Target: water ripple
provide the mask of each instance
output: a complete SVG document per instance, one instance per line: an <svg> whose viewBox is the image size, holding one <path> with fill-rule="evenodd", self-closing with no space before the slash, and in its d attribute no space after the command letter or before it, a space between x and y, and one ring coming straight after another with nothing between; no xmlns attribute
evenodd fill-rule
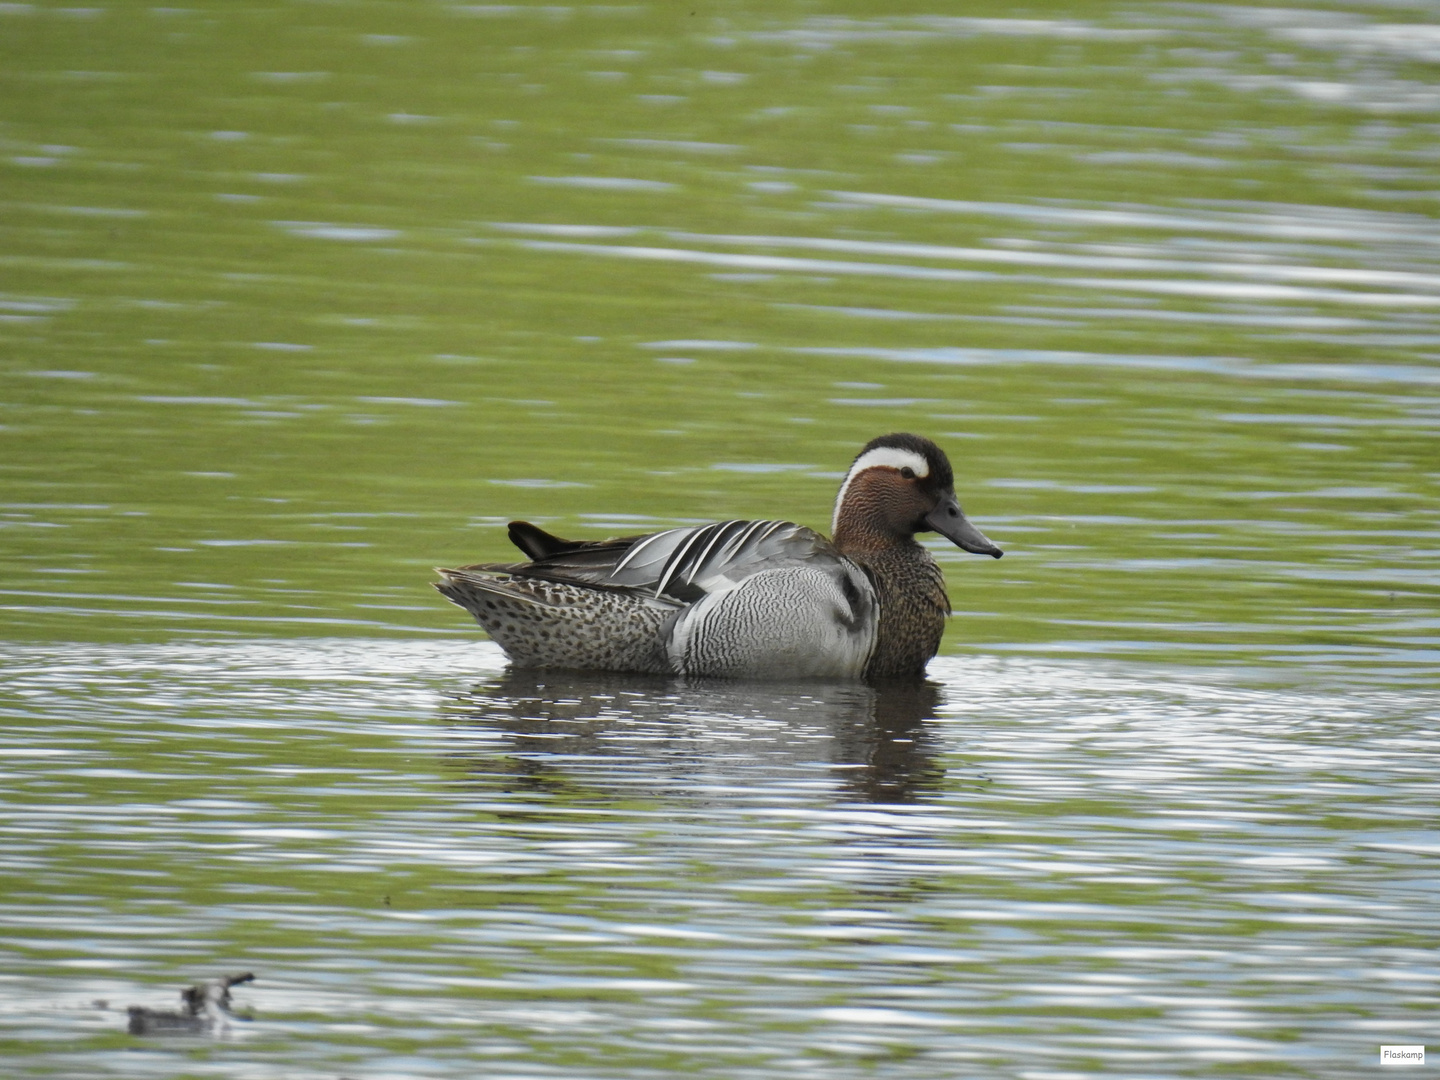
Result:
<svg viewBox="0 0 1440 1080"><path fill-rule="evenodd" d="M440 1052L453 1037L508 1057L539 1031L554 1045L610 1046L627 1059L656 1032L692 1032L757 1076L780 1076L824 1045L908 1045L909 1032L925 1032L925 1053L891 1063L896 1076L934 1076L939 1062L979 1062L1040 1017L1084 1005L1043 1045L1058 1063L1100 1039L1121 1039L1138 1061L1341 1062L1378 1030L1402 1031L1411 989L1429 978L1436 895L1422 865L1433 853L1435 695L1237 680L1227 673L979 657L941 660L919 686L695 684L648 678L505 672L493 647L458 642L290 641L139 647L4 647L8 790L0 809L5 867L21 877L0 904L6 935L5 1024L44 1046L67 1042L88 1063L124 1018L88 1002L164 1001L163 987L242 963L260 976L244 994L260 1011L239 1033L250 1055L383 1072L403 1046L431 1045L425 1075L472 1075L473 1057ZM764 1030L764 1062L744 1048Z"/></svg>

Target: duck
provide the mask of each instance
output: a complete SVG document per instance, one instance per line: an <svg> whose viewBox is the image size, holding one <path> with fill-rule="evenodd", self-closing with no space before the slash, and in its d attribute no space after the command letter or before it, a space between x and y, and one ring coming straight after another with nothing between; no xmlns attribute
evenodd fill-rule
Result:
<svg viewBox="0 0 1440 1080"><path fill-rule="evenodd" d="M836 494L830 538L797 523L777 520L732 520L596 541L565 540L523 520L509 522L508 537L529 561L437 568L439 593L469 612L518 668L563 669L745 679L885 679L920 676L938 649L951 608L940 567L915 535L936 532L967 552L1000 558L1004 552L967 519L955 496L953 470L943 450L929 438L902 432L872 438L855 457Z"/></svg>
<svg viewBox="0 0 1440 1080"><path fill-rule="evenodd" d="M183 1012L150 1009L142 1006L128 1006L128 1032L132 1035L162 1035L223 1034L228 1030L228 1018L249 1019L233 1012L230 988L256 980L252 972L236 974L189 986L179 993L185 1008Z"/></svg>

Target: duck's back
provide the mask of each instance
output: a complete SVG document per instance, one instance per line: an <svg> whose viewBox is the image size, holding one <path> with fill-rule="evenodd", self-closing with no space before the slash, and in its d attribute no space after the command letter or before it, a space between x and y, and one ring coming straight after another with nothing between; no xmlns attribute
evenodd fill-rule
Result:
<svg viewBox="0 0 1440 1080"><path fill-rule="evenodd" d="M448 598L468 609L519 666L670 672L689 675L748 677L805 676L854 677L863 673L876 634L874 592L866 576L818 533L790 522L734 521L601 542L564 541L526 523L513 523L510 536L532 561L513 565L482 565L440 572L446 580L437 586Z"/></svg>

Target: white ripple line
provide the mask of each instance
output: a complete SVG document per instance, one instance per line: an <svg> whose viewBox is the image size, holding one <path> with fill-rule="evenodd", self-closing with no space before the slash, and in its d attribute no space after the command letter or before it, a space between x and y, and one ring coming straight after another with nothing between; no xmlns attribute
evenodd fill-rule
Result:
<svg viewBox="0 0 1440 1080"><path fill-rule="evenodd" d="M1114 256L1071 255L1062 253L1014 251L901 242L859 241L813 237L779 237L672 232L665 234L672 240L706 243L800 248L854 253L1056 267L1134 271L1172 271L1227 275L1283 281L1302 281L1440 289L1440 275L1414 272L1285 264L1256 264Z"/></svg>
<svg viewBox="0 0 1440 1080"><path fill-rule="evenodd" d="M1355 213L1284 217L1273 213L1201 211L1189 213L1091 207L1052 206L960 200L832 190L826 195L854 204L1055 222L1086 227L1119 227L1176 230L1184 232L1223 232L1291 239L1363 242L1377 238L1434 244L1440 241L1440 233L1432 220L1415 215L1400 217L1395 215Z"/></svg>
<svg viewBox="0 0 1440 1080"><path fill-rule="evenodd" d="M647 246L587 244L555 241L521 240L515 242L528 249L654 261L680 262L764 271L891 277L918 280L969 282L982 280L1018 282L1110 290L1125 290L1207 298L1344 303L1391 307L1440 307L1440 296L1399 293L1377 293L1271 284L1182 281L1151 281L1122 278L1058 277L1024 274L1002 274L993 272L768 255L734 254Z"/></svg>

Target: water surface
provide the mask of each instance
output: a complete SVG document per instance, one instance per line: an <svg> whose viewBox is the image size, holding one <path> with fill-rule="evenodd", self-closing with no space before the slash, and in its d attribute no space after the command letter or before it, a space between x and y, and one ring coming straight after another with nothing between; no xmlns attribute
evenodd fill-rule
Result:
<svg viewBox="0 0 1440 1080"><path fill-rule="evenodd" d="M1433 746L1436 694L1272 686L1215 671L1015 658L945 658L921 686L686 684L632 678L505 673L499 651L466 643L300 638L287 643L9 648L5 657L10 734L4 807L9 1051L13 1066L40 1075L251 1075L255 1067L297 1076L471 1076L478 1067L521 1076L1050 1075L1346 1075L1371 1066L1378 1044L1421 1038L1433 1020L1435 876ZM167 1005L179 982L228 970L257 970L258 982L237 992L257 1017L200 1046L122 1037L124 1004Z"/></svg>
<svg viewBox="0 0 1440 1080"><path fill-rule="evenodd" d="M1423 1043L1435 1024L1437 540L1440 535L1440 246L1434 5L968 5L964 12L902 5L196 4L174 7L0 3L0 705L3 715L0 1037L13 1069L35 1076L787 1076L1356 1075L1386 1043ZM598 537L729 517L782 517L824 528L838 479L865 440L893 429L929 434L950 451L966 513L1008 551L999 564L936 543L957 612L925 686L713 685L506 673L498 651L427 587L430 566L508 558L503 523L522 516L566 536ZM258 973L229 1039L164 1044L124 1035L124 1005L168 1006L187 983L235 969Z"/></svg>

